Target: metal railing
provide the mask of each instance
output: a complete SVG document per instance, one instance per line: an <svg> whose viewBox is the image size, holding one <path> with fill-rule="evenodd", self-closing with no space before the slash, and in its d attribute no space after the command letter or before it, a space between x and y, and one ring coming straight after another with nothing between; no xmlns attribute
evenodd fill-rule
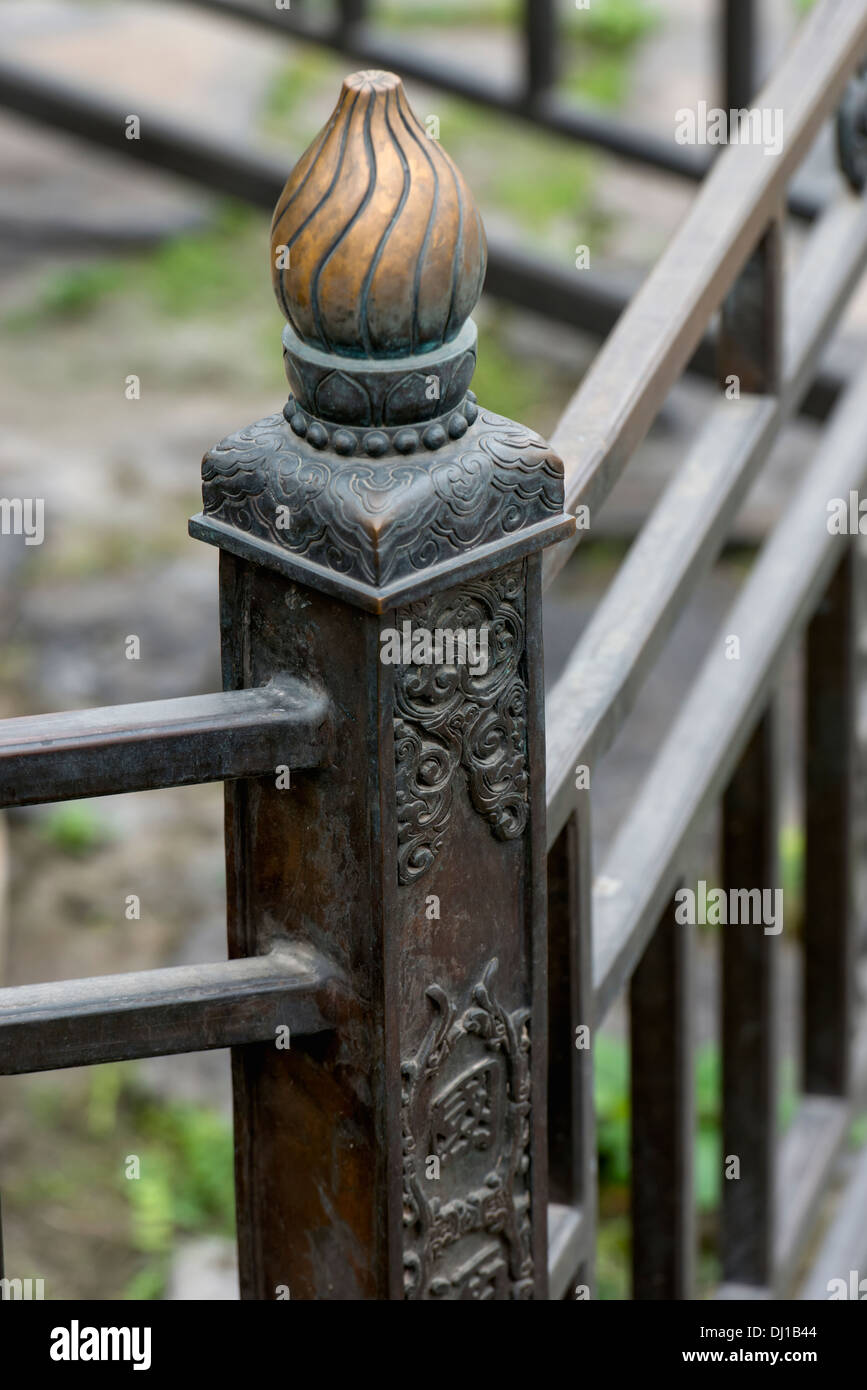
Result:
<svg viewBox="0 0 867 1390"><path fill-rule="evenodd" d="M723 1153L739 1157L741 1180L723 1185L721 1297L790 1295L854 1110L867 1092L867 1029L854 1000L851 811L854 753L854 541L828 533L827 500L862 488L867 477L866 369L842 393L808 472L761 553L597 872L591 867L591 790L575 786L575 767L594 769L611 745L690 593L718 556L739 505L783 426L806 400L828 338L867 263L867 213L862 197L846 189L818 216L792 278L783 276L781 233L788 183L823 121L836 110L867 46L867 0L821 0L756 103L783 112L784 148L773 160L751 144L725 149L701 185L688 217L626 310L564 413L551 442L564 461L565 511L596 515L719 311L716 372L741 384L740 399L721 399L639 534L547 700L547 758L542 757L539 625L541 596L571 552L550 454L526 437L509 463L548 477L548 509L497 535L498 514L444 558L404 562L379 532L326 558L266 529L268 489L295 476L271 465L306 449L339 476L339 457L419 449L418 430L348 419L330 438L303 400L323 350L285 336L293 404L206 456L206 507L193 532L220 546L225 693L0 724L0 805L226 779L231 961L0 992L0 1072L24 1071L211 1047L233 1047L242 1293L260 1299L291 1282L294 1297L567 1297L576 1282L592 1287L596 1234L596 1156L592 1049L574 1046L577 1028L596 1030L616 997L628 990L632 1025L633 1291L636 1298L689 1298L695 1293L690 959L694 934L675 923L673 906L692 832L721 800L725 888L776 886L774 690L784 658L806 631L806 880L802 1098L782 1142L777 1133L774 978L780 939L758 931L723 934ZM456 594L525 634L508 676L519 703L495 708L513 753L492 784L474 736L478 706L463 706L457 744L417 692L383 674L377 647L383 624L404 614L435 616ZM493 1166L484 1190L431 1206L416 1172L424 1097L434 1155L463 1175L470 1158L443 1095L473 1114L473 1146ZM807 1279L811 1293L860 1238L866 1185L862 1158ZM531 6L529 88L550 83L550 6ZM462 1231L491 1233L484 1264L434 1277ZM357 5L344 5L341 35L370 61L388 54L366 48ZM268 782L276 763L308 770L288 802ZM443 418L454 441L479 425L467 401ZM301 1042L277 1062L269 1040L281 1025ZM726 660L724 634L740 635L741 660ZM452 785L459 762L471 793L463 801ZM444 1067L443 1091L428 1097L423 1086ZM418 535L444 536L439 512ZM431 767L450 748L448 779ZM443 428L423 448L449 449ZM419 926L435 900L436 932ZM390 573L362 579L367 560ZM503 979L494 991L493 940ZM344 525L342 500L327 520ZM447 1071L464 1048L467 1068Z"/></svg>
<svg viewBox="0 0 867 1390"><path fill-rule="evenodd" d="M803 1009L804 1084L799 1113L781 1145L776 1142L775 1009L772 985L777 938L724 936L723 1150L741 1157L741 1180L723 1184L722 1255L725 1283L754 1296L788 1291L811 1231L810 1221L867 1084L866 1022L854 1038L851 789L854 774L853 540L828 534L827 501L864 485L867 436L863 370L835 409L815 459L725 622L597 874L594 895L589 864L590 792L575 790L575 767L594 766L610 747L696 583L718 557L738 507L783 425L802 400L828 337L867 262L867 219L863 199L845 190L819 218L790 281L782 279L779 219L787 182L823 119L833 110L867 38L865 6L818 5L780 69L756 99L758 107L783 110L787 141L779 161L765 159L760 149L728 148L707 177L685 222L606 343L561 420L551 441L567 460L566 507L601 507L718 306L725 326L718 367L720 379L752 372L754 389L738 401L721 399L635 541L547 700L551 958L570 958L582 986L551 1008L599 1025L617 994L629 987L632 1008L634 1277L636 1297L688 1297L693 1293L688 934L674 927L672 902L690 835L718 801L723 799L724 887L778 883L773 793L778 779L772 730L774 685L786 656L807 628L805 999ZM583 1204L589 1252L595 1180L591 1064L579 1054L560 1057L556 1094L573 1108L572 1130L557 1135L563 1193ZM864 1227L851 1219L863 1206L863 1179L838 1220L857 1246ZM547 555L549 582L562 564L572 541ZM725 634L740 635L741 660L726 660ZM680 1179L661 1182L660 1165Z"/></svg>

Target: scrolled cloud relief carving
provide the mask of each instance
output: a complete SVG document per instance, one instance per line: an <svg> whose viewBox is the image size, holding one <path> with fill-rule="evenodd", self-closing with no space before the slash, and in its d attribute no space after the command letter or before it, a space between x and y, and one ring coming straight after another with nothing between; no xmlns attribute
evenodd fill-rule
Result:
<svg viewBox="0 0 867 1390"><path fill-rule="evenodd" d="M282 414L270 416L226 439L205 455L202 466L204 515L336 572L381 587L562 514L563 463L534 432L483 410L461 439L416 458L399 456L394 446L400 432L379 431L386 451L381 459L339 457L323 447L328 441L323 426L320 449L295 435Z"/></svg>
<svg viewBox="0 0 867 1390"><path fill-rule="evenodd" d="M521 562L450 591L399 609L396 621L429 630L488 629L488 660L486 672L476 675L469 665L406 665L396 673L394 728L398 833L398 881L411 884L429 868L441 848L448 829L461 771L474 809L486 819L495 837L506 841L523 835L528 819L527 690L524 668L525 628L525 562Z"/></svg>

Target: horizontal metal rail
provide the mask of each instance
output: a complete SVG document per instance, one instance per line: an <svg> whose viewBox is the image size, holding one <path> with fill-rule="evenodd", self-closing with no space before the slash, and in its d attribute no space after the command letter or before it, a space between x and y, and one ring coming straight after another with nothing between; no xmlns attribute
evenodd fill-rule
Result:
<svg viewBox="0 0 867 1390"><path fill-rule="evenodd" d="M614 276L595 269L592 277L574 275L542 262L519 248L494 237L489 240L489 259L485 285L486 293L559 322L585 330L603 339L611 332L642 285L642 277L632 274ZM820 368L799 403L799 410L808 417L825 421L845 387L845 381L835 372ZM708 327L686 365L686 371L717 382L716 332Z"/></svg>
<svg viewBox="0 0 867 1390"><path fill-rule="evenodd" d="M214 192L236 198L271 214L284 186L289 160L259 155L248 147L189 128L182 128L153 112L136 107L141 123L140 139L129 142L124 136L127 111L115 101L9 60L0 59L0 104L28 118L86 140L123 157L174 173ZM495 238L490 240L486 287L491 294L601 335L608 332L627 303L631 286L613 287L558 269ZM700 369L712 372L712 352L700 359Z"/></svg>
<svg viewBox="0 0 867 1390"><path fill-rule="evenodd" d="M199 1051L276 1040L278 1027L287 1026L291 1036L317 1034L334 1026L338 977L332 965L297 944L258 957L0 989L0 1074L8 1075L147 1057Z"/></svg>
<svg viewBox="0 0 867 1390"><path fill-rule="evenodd" d="M778 1295L788 1292L795 1277L804 1247L812 1232L822 1197L826 1194L837 1160L846 1140L851 1121L851 1108L844 1099L820 1096L804 1096L791 1126L783 1137L777 1160L777 1178L774 1185L777 1214L777 1233L774 1252L774 1291Z"/></svg>
<svg viewBox="0 0 867 1390"><path fill-rule="evenodd" d="M155 112L135 108L141 120L141 139L128 141L125 134L128 110L117 101L8 59L0 59L0 105L21 115L118 153L128 160L134 160L175 173L209 189L272 211L286 180L285 160L278 162L222 136L218 140L203 130L181 129Z"/></svg>
<svg viewBox="0 0 867 1390"><path fill-rule="evenodd" d="M825 0L803 22L787 59L755 100L758 107L782 110L785 141L779 156L768 156L759 144L727 146L713 165L685 219L602 348L562 416L550 442L566 463L566 509L589 506L591 520L610 492L702 338L711 317L781 205L789 179L808 150L824 118L834 110L861 54L867 49L867 0ZM545 584L550 584L580 538L582 532L548 551L544 563Z"/></svg>
<svg viewBox="0 0 867 1390"><path fill-rule="evenodd" d="M799 1293L799 1297L806 1300L826 1301L829 1297L829 1284L832 1279L843 1280L848 1285L851 1270L859 1270L859 1280L865 1277L864 1272L867 1261L867 1148L863 1148L854 1163L854 1170L837 1201L837 1209L829 1228L813 1256L810 1273Z"/></svg>
<svg viewBox="0 0 867 1390"><path fill-rule="evenodd" d="M863 1289L864 1268L867 1263L867 1147L855 1161L854 1172L839 1201L839 1209L826 1236L813 1256L810 1275L799 1295L804 1300L826 1301L830 1297L831 1280L842 1280L846 1285L850 1285L850 1271L857 1269L859 1285ZM858 1298L863 1301L864 1294L859 1291Z"/></svg>
<svg viewBox="0 0 867 1390"><path fill-rule="evenodd" d="M34 120L153 167L174 173L207 189L271 212L285 183L286 161L263 156L243 145L178 126L155 113L137 108L141 123L140 139L129 142L124 136L127 111L115 101L9 60L0 60L0 105ZM596 271L592 278L555 267L495 236L489 238L486 291L513 304L603 337L613 329L640 283L636 278L618 282ZM831 374L824 374L804 399L804 413L824 420L843 384ZM686 364L690 370L713 379L715 371L713 334L707 332Z"/></svg>
<svg viewBox="0 0 867 1390"><path fill-rule="evenodd" d="M760 1300L792 1297L803 1265L804 1252L814 1237L815 1221L846 1144L852 1121L867 1100L867 1024L862 1026L853 1043L853 1083L850 1098L813 1095L803 1097L793 1121L781 1140L777 1161L777 1214L773 1285L721 1285L716 1294L717 1300ZM856 1163L854 1174L837 1197L837 1212L817 1252L812 1256L810 1274L798 1296L807 1299L827 1299L826 1281L832 1277L847 1277L849 1269L861 1267L867 1252L867 1150Z"/></svg>
<svg viewBox="0 0 867 1390"><path fill-rule="evenodd" d="M852 384L832 419L796 497L775 528L722 627L604 861L594 896L594 983L598 1022L628 981L674 888L686 839L720 796L766 702L783 660L821 596L833 570L842 539L827 530L827 501L858 489L867 475L867 366ZM725 634L736 633L740 641L740 660L726 660Z"/></svg>
<svg viewBox="0 0 867 1390"><path fill-rule="evenodd" d="M527 122L535 128L604 150L609 154L697 183L705 177L714 156L583 108L557 94L551 84L557 66L547 58L544 65L528 54L533 70L531 78L515 86L421 55L419 47L396 41L381 30L363 21L352 24L313 17L298 10L280 10L247 0L191 0L205 11L258 25L293 39L342 53L369 66L399 71L402 75L486 108ZM810 219L817 215L821 203L809 189L797 189L789 195L789 209L797 216ZM548 0L529 0L527 29L541 27L535 12L551 8Z"/></svg>
<svg viewBox="0 0 867 1390"><path fill-rule="evenodd" d="M204 11L255 24L286 37L343 53L369 67L388 69L489 109L527 121L543 130L597 146L608 152L693 181L701 181L710 163L706 154L580 108L544 87L513 86L462 68L457 64L423 56L420 46L399 42L367 23L347 24L311 16L295 9L277 9L267 3L255 4L240 0L192 0Z"/></svg>
<svg viewBox="0 0 867 1390"><path fill-rule="evenodd" d="M573 767L593 764L611 745L691 592L721 551L738 508L787 419L793 415L805 393L824 346L867 263L867 204L859 198L843 194L815 226L794 278L786 282L784 369L780 396L747 396L738 401L720 401L632 546L549 695L546 707L549 847L561 830L575 802Z"/></svg>
<svg viewBox="0 0 867 1390"><path fill-rule="evenodd" d="M849 1095L845 1098L810 1095L804 1097L791 1126L783 1138L779 1158L779 1176L777 1184L777 1238L775 1252L775 1288L780 1295L790 1294L802 1269L804 1252L812 1239L823 1196L827 1194L840 1157L846 1146L852 1122L867 1100L867 1022L863 1022L852 1040L852 1080ZM853 1191L841 1193L841 1211L848 1203L851 1220L853 1197L856 1203L862 1200L861 1188L856 1184ZM861 1240L861 1259L867 1254L867 1228L862 1221L856 1228Z"/></svg>
<svg viewBox="0 0 867 1390"><path fill-rule="evenodd" d="M262 687L191 697L0 720L0 808L246 777L265 776L281 765L296 769L320 766L328 757L332 732L329 701L323 692L289 676Z"/></svg>

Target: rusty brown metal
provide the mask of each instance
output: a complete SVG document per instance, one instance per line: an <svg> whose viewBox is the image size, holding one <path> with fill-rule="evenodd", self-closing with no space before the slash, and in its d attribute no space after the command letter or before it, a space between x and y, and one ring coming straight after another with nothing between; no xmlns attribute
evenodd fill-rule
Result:
<svg viewBox="0 0 867 1390"><path fill-rule="evenodd" d="M481 407L468 389L475 361L476 330L469 319L484 273L484 233L469 192L449 159L411 115L398 77L377 71L348 77L333 117L291 175L275 214L272 250L290 397L283 411L224 441L203 460L204 511L190 524L194 534L220 546L226 686L236 691L286 675L327 689L336 717L336 755L283 790L275 777L236 782L227 792L230 954L249 957L282 943L333 960L349 984L334 1033L281 1051L266 1042L234 1051L241 1293L248 1298L352 1299L509 1300L547 1296L545 861L540 547L571 533L574 521L563 514L563 465L537 435ZM459 636L475 634L477 661L461 655Z"/></svg>

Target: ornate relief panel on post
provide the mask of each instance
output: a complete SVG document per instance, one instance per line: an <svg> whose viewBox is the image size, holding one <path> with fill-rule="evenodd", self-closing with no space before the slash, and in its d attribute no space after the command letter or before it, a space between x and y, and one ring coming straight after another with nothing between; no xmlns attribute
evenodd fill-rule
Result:
<svg viewBox="0 0 867 1390"><path fill-rule="evenodd" d="M242 782L227 793L230 946L237 953L267 949L282 939L307 942L336 959L346 980L338 1027L326 1045L241 1049L234 1060L241 1271L243 1296L300 1298L527 1299L546 1294L544 800L540 552L574 527L563 511L563 465L535 433L484 408L470 391L477 337L470 316L485 277L485 240L478 212L459 171L413 116L397 76L376 72L348 77L331 119L290 176L273 218L272 268L278 301L287 319L282 346L291 395L281 411L223 440L203 459L203 511L191 523L191 533L221 548L225 683L254 685L288 669L322 681L341 717L335 766L293 779L292 788Z"/></svg>

